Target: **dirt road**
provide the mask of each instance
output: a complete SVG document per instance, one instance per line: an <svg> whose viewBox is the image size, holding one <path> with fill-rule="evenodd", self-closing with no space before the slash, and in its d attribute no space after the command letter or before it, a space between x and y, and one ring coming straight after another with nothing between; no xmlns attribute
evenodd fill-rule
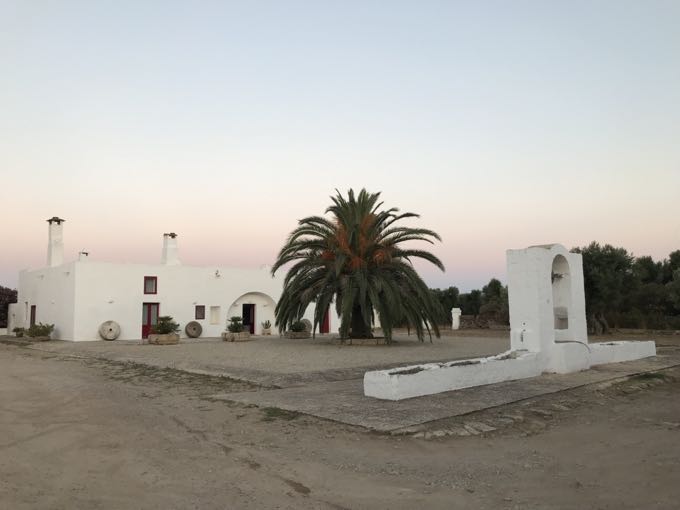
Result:
<svg viewBox="0 0 680 510"><path fill-rule="evenodd" d="M679 508L680 500L680 371L672 370L605 388L587 388L484 412L499 429L481 435L438 437L437 430L456 424L433 424L427 437L381 435L309 417L215 401L209 395L257 388L238 382L128 364L77 359L0 344L0 508L17 509L356 508L606 509Z"/></svg>

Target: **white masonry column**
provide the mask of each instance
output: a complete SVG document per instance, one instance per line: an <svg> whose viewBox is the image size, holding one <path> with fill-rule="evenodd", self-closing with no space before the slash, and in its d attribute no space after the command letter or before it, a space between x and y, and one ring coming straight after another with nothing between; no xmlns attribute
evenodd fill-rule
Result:
<svg viewBox="0 0 680 510"><path fill-rule="evenodd" d="M180 261L178 255L178 251L177 234L173 233L165 233L163 236L163 246L161 263L165 265L179 265Z"/></svg>
<svg viewBox="0 0 680 510"><path fill-rule="evenodd" d="M462 312L460 308L452 308L451 312L452 318L452 330L458 330L460 327L460 317Z"/></svg>
<svg viewBox="0 0 680 510"><path fill-rule="evenodd" d="M48 224L48 240L47 263L47 267L53 267L63 265L63 224L65 220L59 218L55 216L47 220Z"/></svg>

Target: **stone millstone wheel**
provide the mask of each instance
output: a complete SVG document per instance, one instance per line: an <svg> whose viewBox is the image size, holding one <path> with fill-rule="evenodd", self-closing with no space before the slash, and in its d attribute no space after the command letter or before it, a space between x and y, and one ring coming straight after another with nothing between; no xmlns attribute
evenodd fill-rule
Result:
<svg viewBox="0 0 680 510"><path fill-rule="evenodd" d="M192 338L196 338L200 336L202 332L202 326L197 321L192 321L188 323L185 328L185 331L188 337Z"/></svg>
<svg viewBox="0 0 680 510"><path fill-rule="evenodd" d="M99 328L99 335L105 340L113 340L117 339L120 334L120 327L118 323L112 320L110 320L102 323Z"/></svg>
<svg viewBox="0 0 680 510"><path fill-rule="evenodd" d="M303 319L300 321L304 324L305 328L305 332L311 332L312 330L312 322L307 319Z"/></svg>

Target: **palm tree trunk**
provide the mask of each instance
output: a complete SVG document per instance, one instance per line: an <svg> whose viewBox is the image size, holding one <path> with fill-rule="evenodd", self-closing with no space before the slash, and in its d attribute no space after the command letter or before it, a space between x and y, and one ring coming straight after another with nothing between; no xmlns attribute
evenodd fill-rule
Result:
<svg viewBox="0 0 680 510"><path fill-rule="evenodd" d="M360 307L355 306L352 311L351 327L350 334L350 338L373 338L371 327L369 321L369 325L366 324Z"/></svg>

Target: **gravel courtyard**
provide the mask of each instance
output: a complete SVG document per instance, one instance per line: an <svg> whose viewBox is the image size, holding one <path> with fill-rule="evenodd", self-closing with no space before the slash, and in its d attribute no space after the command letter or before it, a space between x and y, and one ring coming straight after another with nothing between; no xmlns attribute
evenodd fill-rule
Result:
<svg viewBox="0 0 680 510"><path fill-rule="evenodd" d="M163 368L168 367L215 375L226 375L265 385L287 386L315 380L360 378L367 369L394 366L405 364L492 355L508 350L510 344L507 332L489 331L455 332L447 331L441 338L421 343L416 337L403 334L396 335L394 345L378 345L373 341L343 345L335 336L319 336L315 339L293 340L276 336L256 337L247 342L225 342L218 339L183 339L178 345L158 346L142 344L138 341L52 342L33 344L34 348L62 354L102 357L110 360L139 362Z"/></svg>
<svg viewBox="0 0 680 510"><path fill-rule="evenodd" d="M488 509L673 509L680 498L680 372L677 368L603 385L589 386L511 404L440 423L416 435L379 434L360 428L270 408L260 408L215 400L212 394L263 390L248 383L137 364L71 356L0 343L0 507L11 509L222 509L226 508L333 509L465 508ZM460 429L479 422L494 424L486 431L472 428L464 435L445 435L441 430Z"/></svg>

